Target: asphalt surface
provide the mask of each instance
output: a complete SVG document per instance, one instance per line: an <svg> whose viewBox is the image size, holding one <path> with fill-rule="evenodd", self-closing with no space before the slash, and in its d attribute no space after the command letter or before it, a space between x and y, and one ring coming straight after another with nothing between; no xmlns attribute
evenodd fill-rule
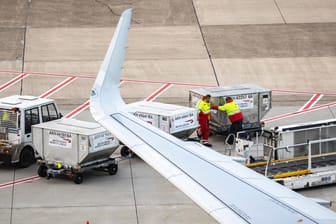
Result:
<svg viewBox="0 0 336 224"><path fill-rule="evenodd" d="M63 114L79 119L92 121L87 102L93 82L122 11L127 8L134 8L122 80L121 91L127 102L142 100L159 93L154 101L188 105L188 89L202 85L206 86L229 85L244 83L253 83L273 90L273 109L266 115L267 127L332 118L336 118L336 81L336 3L332 0L252 0L215 0L209 1L193 0L139 0L133 1L113 0L61 0L55 1L33 0L0 0L0 97L16 94L41 95L56 87L56 89L46 96L57 100ZM70 180L60 178L48 180L36 178L36 165L23 170L0 164L0 223L112 223L216 223L211 217L139 158L120 162L118 174L110 177L104 173L90 172L85 175L83 184L77 186ZM335 185L299 191L306 196L317 197L336 201ZM224 152L223 138L215 136L210 139L214 144L214 150ZM301 108L316 94L324 95L311 107ZM65 86L57 87L62 82L66 82ZM157 92L166 84L164 91ZM277 116L286 115L281 119Z"/></svg>

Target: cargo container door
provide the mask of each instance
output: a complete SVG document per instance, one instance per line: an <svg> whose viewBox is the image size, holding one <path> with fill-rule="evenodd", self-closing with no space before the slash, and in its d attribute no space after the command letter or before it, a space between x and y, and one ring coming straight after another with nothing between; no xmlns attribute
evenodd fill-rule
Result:
<svg viewBox="0 0 336 224"><path fill-rule="evenodd" d="M250 93L246 94L242 94L233 96L231 97L236 101L239 106L241 111L242 111L244 117L244 121L243 128L246 129L254 128L258 126L259 122L258 115L259 115L258 104L258 94L256 93Z"/></svg>
<svg viewBox="0 0 336 224"><path fill-rule="evenodd" d="M162 116L162 114L159 118L159 123L160 129L168 133L170 133L170 129L171 125L169 117L165 116Z"/></svg>
<svg viewBox="0 0 336 224"><path fill-rule="evenodd" d="M259 122L262 119L271 108L271 91L267 92L264 92L260 93L259 100Z"/></svg>
<svg viewBox="0 0 336 224"><path fill-rule="evenodd" d="M185 113L181 114L172 116L171 118L171 122L170 133L174 133L194 128L197 126L198 126L197 115L197 111L195 110L196 111L192 111Z"/></svg>

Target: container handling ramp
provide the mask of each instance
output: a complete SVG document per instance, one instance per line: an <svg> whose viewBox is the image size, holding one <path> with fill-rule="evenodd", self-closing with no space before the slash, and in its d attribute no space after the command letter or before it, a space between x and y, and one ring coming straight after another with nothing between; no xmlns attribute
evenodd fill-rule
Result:
<svg viewBox="0 0 336 224"><path fill-rule="evenodd" d="M336 141L336 137L331 139L328 139L312 141L299 145L301 146L308 145L308 155L304 156L280 160L272 160L273 151L287 149L299 146L295 145L286 147L275 148L270 151L269 161L248 164L247 166L255 171L275 180L275 181L292 189L298 189L318 186L336 183L336 152L321 154L311 155L311 145L313 144L332 141Z"/></svg>

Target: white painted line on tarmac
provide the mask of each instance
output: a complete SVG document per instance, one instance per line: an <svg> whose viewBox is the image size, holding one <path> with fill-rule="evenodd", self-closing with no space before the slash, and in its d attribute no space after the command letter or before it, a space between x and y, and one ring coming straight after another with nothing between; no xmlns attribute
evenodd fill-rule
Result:
<svg viewBox="0 0 336 224"><path fill-rule="evenodd" d="M144 100L147 101L152 101L154 100L163 93L173 86L173 84L171 83L166 83L163 85L149 96Z"/></svg>
<svg viewBox="0 0 336 224"><path fill-rule="evenodd" d="M55 86L39 96L42 98L46 98L57 92L74 81L78 78L74 76L70 76L72 77L69 77L64 80L60 83Z"/></svg>
<svg viewBox="0 0 336 224"><path fill-rule="evenodd" d="M85 101L83 104L82 104L70 112L66 115L64 116L67 118L72 118L76 116L83 111L87 109L90 105L90 100ZM120 81L120 86L124 83L126 82L123 80Z"/></svg>
<svg viewBox="0 0 336 224"><path fill-rule="evenodd" d="M88 108L90 104L90 101L88 100L82 104L78 107L73 110L66 115L64 116L67 118L72 118L76 116L80 113Z"/></svg>
<svg viewBox="0 0 336 224"><path fill-rule="evenodd" d="M12 86L23 79L24 78L28 76L30 74L26 73L21 73L21 74L14 78L4 84L0 86L0 92Z"/></svg>
<svg viewBox="0 0 336 224"><path fill-rule="evenodd" d="M274 121L289 117L295 116L300 114L305 113L322 109L327 108L327 107L336 105L336 102L331 102L333 103L324 104L319 106L313 107L309 109L288 113L281 115L265 119L261 120L262 122L266 122L265 123Z"/></svg>
<svg viewBox="0 0 336 224"><path fill-rule="evenodd" d="M24 183L33 181L41 179L40 178L40 177L36 175L36 176L29 177L25 178L10 182L8 182L0 184L0 189L3 188L9 187L15 185Z"/></svg>
<svg viewBox="0 0 336 224"><path fill-rule="evenodd" d="M304 91L288 90L275 89L273 90L272 91L272 92L277 93L292 94L300 94L307 95L316 94L317 92Z"/></svg>
<svg viewBox="0 0 336 224"><path fill-rule="evenodd" d="M323 96L323 94L319 93L317 93L313 95L310 99L311 100L308 100L306 104L299 109L299 111L302 111L313 108L316 104Z"/></svg>

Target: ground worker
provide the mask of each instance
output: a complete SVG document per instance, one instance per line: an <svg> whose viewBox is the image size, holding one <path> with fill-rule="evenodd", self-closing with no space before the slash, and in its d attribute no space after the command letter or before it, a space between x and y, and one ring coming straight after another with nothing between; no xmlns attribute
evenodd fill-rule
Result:
<svg viewBox="0 0 336 224"><path fill-rule="evenodd" d="M242 130L243 119L243 115L238 104L230 97L226 97L225 102L225 104L221 106L213 106L212 109L216 109L221 111L225 111L226 112L228 117L231 122L231 125L229 130L229 134L233 134L235 136L238 134L236 133ZM228 140L228 144L233 144L234 140L234 138L232 135Z"/></svg>
<svg viewBox="0 0 336 224"><path fill-rule="evenodd" d="M197 131L197 135L201 138L200 143L206 146L207 146L211 147L212 145L208 142L208 138L210 133L209 122L210 118L211 106L210 102L211 98L210 94L202 97L202 100L199 101L196 106L199 110L198 117L199 124L200 126L198 130Z"/></svg>

